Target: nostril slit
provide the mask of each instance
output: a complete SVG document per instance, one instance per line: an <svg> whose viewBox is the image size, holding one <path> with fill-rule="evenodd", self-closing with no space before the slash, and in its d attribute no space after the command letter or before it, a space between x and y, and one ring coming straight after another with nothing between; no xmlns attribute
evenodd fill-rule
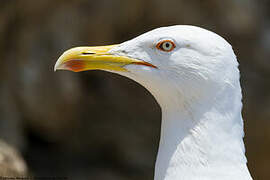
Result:
<svg viewBox="0 0 270 180"><path fill-rule="evenodd" d="M96 53L90 52L82 52L82 55L92 55Z"/></svg>

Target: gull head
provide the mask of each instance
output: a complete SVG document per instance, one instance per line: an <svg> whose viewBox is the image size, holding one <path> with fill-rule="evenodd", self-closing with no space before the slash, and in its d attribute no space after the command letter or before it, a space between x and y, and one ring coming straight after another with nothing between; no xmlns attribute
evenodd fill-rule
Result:
<svg viewBox="0 0 270 180"><path fill-rule="evenodd" d="M155 170L155 180L166 179L216 179L225 177L221 179L251 179L246 164L246 159L244 153L243 134L243 123L241 115L242 99L239 77L238 63L230 44L217 34L198 27L182 25L158 28L143 34L135 38L117 45L73 48L64 52L55 64L55 70L62 69L76 72L90 70L102 70L112 72L133 79L150 91L161 106L162 114L162 120L160 144Z"/></svg>
<svg viewBox="0 0 270 180"><path fill-rule="evenodd" d="M131 78L146 87L156 98L160 103L170 94L190 98L202 97L206 94L217 92L225 86L228 85L234 86L234 83L239 81L238 63L230 44L220 36L207 30L195 26L180 25L164 27L155 29L123 43L115 45L90 47L78 47L65 51L55 64L55 70L63 69L76 72L90 70L103 70L115 73Z"/></svg>

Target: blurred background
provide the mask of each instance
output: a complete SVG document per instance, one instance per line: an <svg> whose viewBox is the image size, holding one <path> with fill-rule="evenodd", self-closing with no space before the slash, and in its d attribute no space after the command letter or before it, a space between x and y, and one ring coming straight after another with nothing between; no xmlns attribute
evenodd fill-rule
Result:
<svg viewBox="0 0 270 180"><path fill-rule="evenodd" d="M245 142L249 168L254 179L266 180L270 179L269 163L270 159L270 42L270 1L264 0L199 0L135 0L131 1L123 0L15 0L1 0L0 9L0 149L0 175L24 175L69 177L69 179L114 180L152 180L159 139L160 121L160 108L150 93L138 84L126 78L113 74L97 71L77 73L67 72L53 72L54 64L63 51L74 46L115 44L132 38L142 33L157 27L178 24L188 24L200 26L220 34L231 43L240 62L241 80L243 91L243 115L245 123Z"/></svg>

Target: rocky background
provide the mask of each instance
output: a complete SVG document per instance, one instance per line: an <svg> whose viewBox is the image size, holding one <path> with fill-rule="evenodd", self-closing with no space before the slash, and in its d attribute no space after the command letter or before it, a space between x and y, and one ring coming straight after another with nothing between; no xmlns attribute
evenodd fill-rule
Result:
<svg viewBox="0 0 270 180"><path fill-rule="evenodd" d="M153 180L154 163L159 141L160 117L160 108L151 95L142 87L129 79L113 74L97 71L79 73L65 72L53 73L53 67L59 55L65 50L72 47L82 45L99 45L119 43L132 38L142 33L157 27L178 24L188 24L197 25L216 32L224 37L232 44L240 62L241 78L243 90L246 153L249 161L248 165L254 179L266 180L270 179L269 163L270 159L270 43L270 1L264 0L147 0L36 0L0 0L0 138L15 149L11 149L6 143L0 143L0 175L5 176L32 175L42 177L68 177L68 179L115 180ZM22 158L26 161L24 165Z"/></svg>

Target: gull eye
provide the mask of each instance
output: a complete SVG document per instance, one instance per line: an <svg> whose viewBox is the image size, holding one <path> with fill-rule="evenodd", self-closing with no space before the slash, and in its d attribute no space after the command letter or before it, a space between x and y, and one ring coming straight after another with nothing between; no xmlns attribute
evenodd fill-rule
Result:
<svg viewBox="0 0 270 180"><path fill-rule="evenodd" d="M156 45L156 48L163 51L168 52L172 51L176 46L175 46L174 42L173 42L170 40L164 40L160 42Z"/></svg>

